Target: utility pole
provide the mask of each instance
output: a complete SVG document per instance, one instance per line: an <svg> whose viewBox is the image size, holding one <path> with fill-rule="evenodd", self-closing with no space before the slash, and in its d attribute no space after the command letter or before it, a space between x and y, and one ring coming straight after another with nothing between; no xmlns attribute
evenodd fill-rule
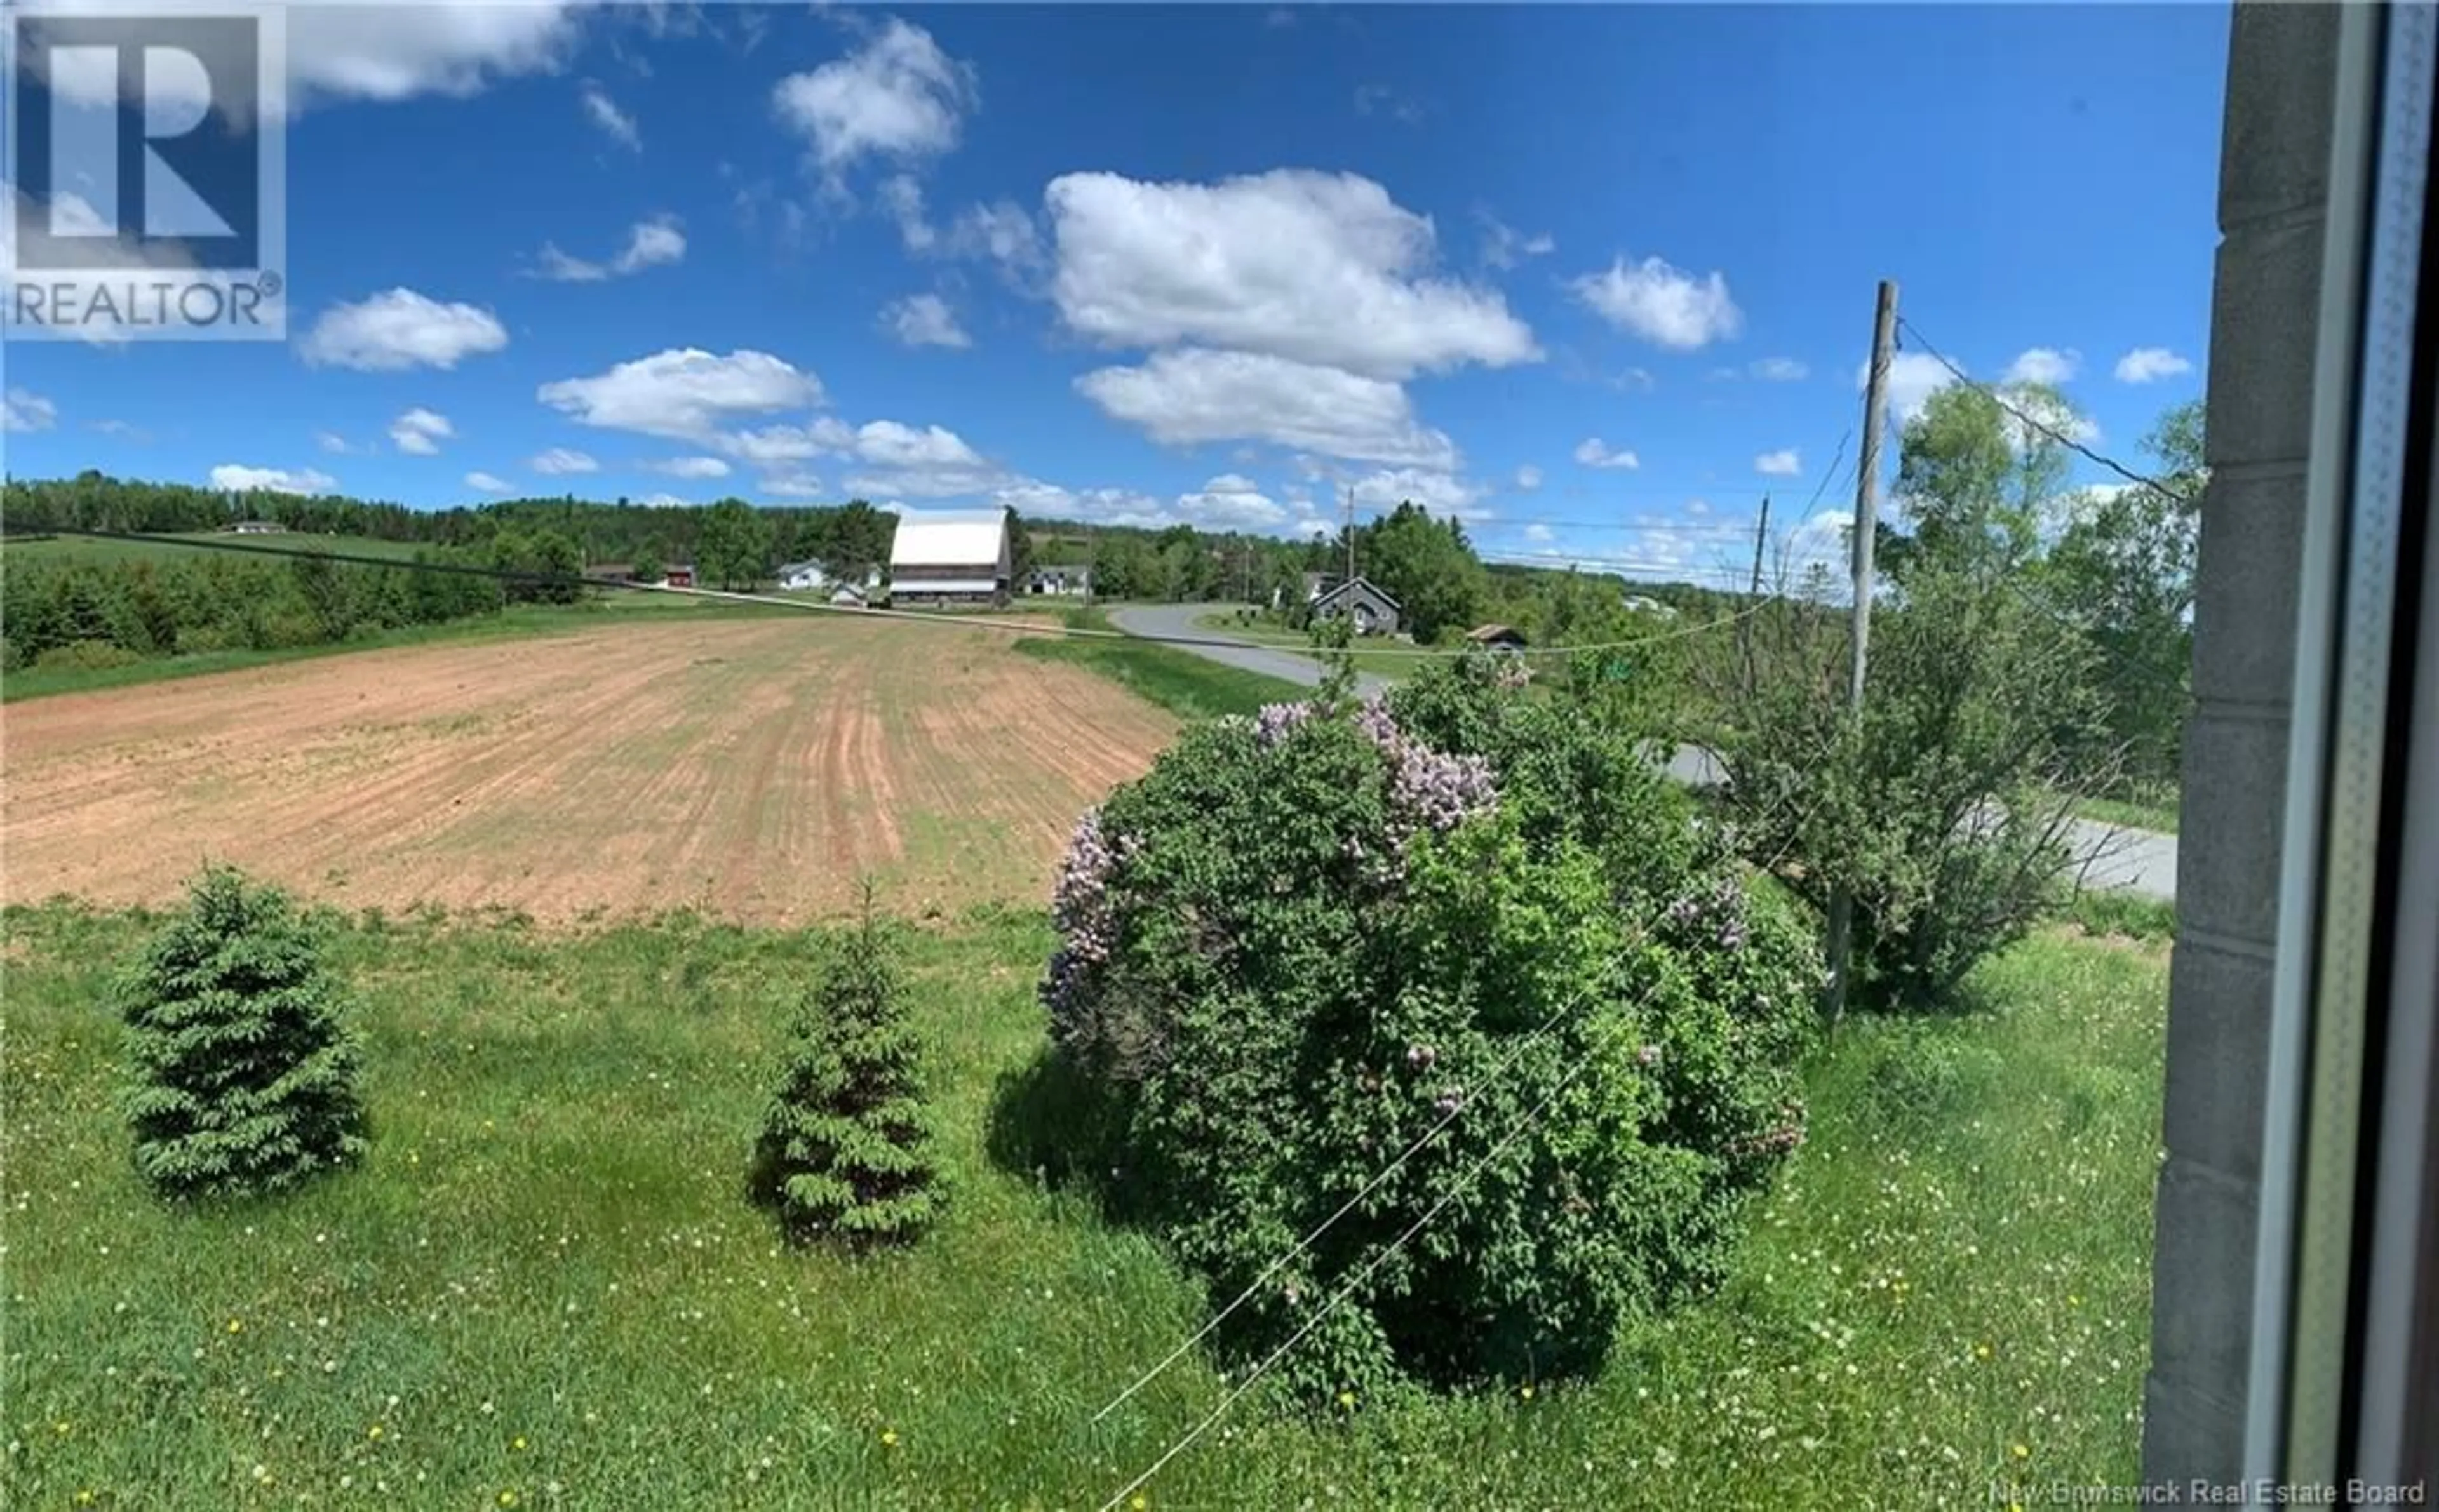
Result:
<svg viewBox="0 0 2439 1512"><path fill-rule="evenodd" d="M1749 597L1757 601L1759 596L1771 503L1770 495L1766 492L1758 515ZM1757 610L1757 603L1748 603L1739 627L1739 639L1748 696L1752 692L1754 677L1753 651L1753 618Z"/></svg>
<svg viewBox="0 0 2439 1512"><path fill-rule="evenodd" d="M1874 552L1877 525L1877 490L1881 436L1885 418L1886 383L1894 348L1897 291L1895 283L1884 279L1878 283L1871 364L1869 367L1851 554L1853 600L1850 640L1849 707L1860 711L1865 686L1871 602L1874 591ZM1832 976L1829 1006L1833 1028L1843 1014L1851 976L1853 898L1849 888L1841 884L1833 893L1828 922L1828 949Z"/></svg>
<svg viewBox="0 0 2439 1512"><path fill-rule="evenodd" d="M1347 564L1346 578L1351 582L1356 575L1356 557L1353 489L1349 485L1345 491L1344 509Z"/></svg>

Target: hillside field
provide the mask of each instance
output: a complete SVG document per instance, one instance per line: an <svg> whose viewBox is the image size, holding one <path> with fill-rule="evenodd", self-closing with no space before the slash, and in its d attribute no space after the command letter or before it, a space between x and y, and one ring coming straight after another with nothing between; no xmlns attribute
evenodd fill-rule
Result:
<svg viewBox="0 0 2439 1512"><path fill-rule="evenodd" d="M1082 809L1145 768L1176 730L1173 718L1082 668L1014 653L1010 632L809 614L628 621L574 634L368 651L168 684L32 700L8 708L5 901L21 904L65 893L100 903L167 903L205 859L232 862L343 908L495 907L551 922L693 906L744 923L797 922L845 906L860 870L873 871L893 912L1000 900L1040 906L1057 853Z"/></svg>

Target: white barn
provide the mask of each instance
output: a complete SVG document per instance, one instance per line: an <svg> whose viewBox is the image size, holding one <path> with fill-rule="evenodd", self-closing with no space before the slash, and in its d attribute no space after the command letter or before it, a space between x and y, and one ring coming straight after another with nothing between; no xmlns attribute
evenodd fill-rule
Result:
<svg viewBox="0 0 2439 1512"><path fill-rule="evenodd" d="M893 542L890 568L890 599L894 605L1005 606L1008 600L1012 570L1010 524L1005 507L982 511L900 511Z"/></svg>

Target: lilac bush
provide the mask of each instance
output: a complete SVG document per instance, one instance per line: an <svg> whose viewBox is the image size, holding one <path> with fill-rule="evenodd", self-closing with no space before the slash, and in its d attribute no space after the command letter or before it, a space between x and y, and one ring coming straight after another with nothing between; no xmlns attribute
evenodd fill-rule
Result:
<svg viewBox="0 0 2439 1512"><path fill-rule="evenodd" d="M1078 823L1052 889L1058 942L1042 985L1065 1101L1051 1164L1095 1185L1116 1217L1147 1225L1218 1298L1232 1296L1435 1125L1430 1146L1213 1330L1222 1365L1263 1357L1311 1319L1309 1298L1357 1289L1280 1362L1276 1375L1307 1400L1376 1396L1405 1382L1580 1373L1595 1368L1621 1316L1663 1306L1717 1277L1737 1234L1737 1196L1763 1182L1801 1136L1798 1065L1815 956L1803 931L1747 895L1734 858L1696 831L1687 801L1650 774L1632 741L1576 706L1525 694L1516 667L1429 671L1381 701L1299 701L1189 729L1178 745ZM1436 1218L1432 1236L1357 1281L1357 1272L1467 1173L1482 1189ZM1492 1147L1518 1127L1532 1131L1494 1160Z"/></svg>

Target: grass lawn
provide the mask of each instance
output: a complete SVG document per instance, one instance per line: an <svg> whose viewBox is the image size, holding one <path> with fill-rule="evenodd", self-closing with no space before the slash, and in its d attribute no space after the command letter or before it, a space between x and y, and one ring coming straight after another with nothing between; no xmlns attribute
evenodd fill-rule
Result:
<svg viewBox="0 0 2439 1512"><path fill-rule="evenodd" d="M2082 817L2107 824L2164 834L2177 834L2179 826L2179 810L2173 801L2166 803L2135 802L2088 796L2074 801L2074 811Z"/></svg>
<svg viewBox="0 0 2439 1512"><path fill-rule="evenodd" d="M513 605L496 613L436 624L406 627L360 634L343 642L271 649L238 649L151 658L112 667L24 668L0 677L0 703L59 694L129 686L368 649L567 633L599 627L634 614L668 615L756 614L804 613L784 608L615 590L576 605Z"/></svg>
<svg viewBox="0 0 2439 1512"><path fill-rule="evenodd" d="M1199 631L1293 651L1311 656L1315 654L1309 635L1260 621L1251 625L1239 624L1230 609L1196 616L1194 626ZM1391 683L1402 682L1413 675L1433 657L1449 653L1425 648L1402 648L1394 643L1358 642L1357 667Z"/></svg>
<svg viewBox="0 0 2439 1512"><path fill-rule="evenodd" d="M1192 649L1151 642L1093 636L1024 638L1015 643L1019 653L1079 666L1119 683L1148 701L1187 720L1253 714L1265 704L1309 698L1312 689L1288 681L1218 663ZM1070 610L1063 615L1071 627L1102 631L1113 630L1100 610Z"/></svg>
<svg viewBox="0 0 2439 1512"><path fill-rule="evenodd" d="M61 535L8 542L5 550L32 559L58 560L78 558L96 560L140 559L162 560L204 557L242 557L242 551L216 549L223 546L268 552L319 551L338 555L411 560L418 550L434 549L427 543L401 542L360 536L287 532L243 535L223 532L159 533L140 542ZM209 543L203 550L196 549L196 543Z"/></svg>
<svg viewBox="0 0 2439 1512"><path fill-rule="evenodd" d="M861 1262L787 1251L740 1196L745 1160L811 946L808 934L675 920L545 934L507 919L361 919L342 931L335 959L361 994L376 1144L366 1165L274 1203L175 1213L143 1194L112 1101L117 1028L101 1005L107 971L142 939L140 920L57 904L0 919L10 1013L5 1044L9 1307L0 1503L98 1506L1097 1507L1215 1406L1223 1384L1192 1355L1095 1428L1094 1411L1198 1326L1201 1301L1149 1245L988 1156L993 1094L1042 1043L1033 987L1051 935L1039 915L994 912L924 925L912 962L955 1195L947 1223L917 1250ZM1984 1503L1992 1481L2092 1484L2137 1480L2167 954L2158 947L2046 934L1984 969L1973 1016L1908 1023L1852 1019L1811 1073L1812 1135L1763 1203L1726 1289L1695 1307L1627 1328L1598 1382L1352 1416L1326 1429L1261 1415L1250 1397L1148 1487L1147 1507L1936 1507Z"/></svg>

